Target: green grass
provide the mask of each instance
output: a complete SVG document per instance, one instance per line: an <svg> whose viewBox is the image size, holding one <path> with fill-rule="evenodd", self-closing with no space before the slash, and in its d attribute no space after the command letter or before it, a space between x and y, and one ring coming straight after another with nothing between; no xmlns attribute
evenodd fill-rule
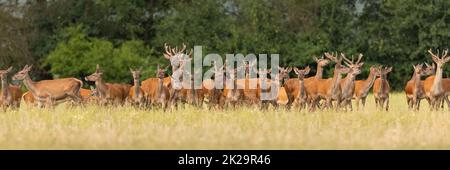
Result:
<svg viewBox="0 0 450 170"><path fill-rule="evenodd" d="M342 112L327 111L311 113L305 111L299 112L295 110L287 111L283 109L262 112L255 108L240 108L236 110L226 110L222 111L202 109L189 107L172 112L163 112L159 110L137 110L131 107L114 107L110 108L93 106L71 108L61 105L53 110L29 108L24 105L17 111L10 111L0 114L0 149L450 149L450 115L449 111L430 112L425 101L422 102L422 108L420 112L414 112L408 111L404 94L400 93L391 95L390 112L375 111L373 96L368 96L366 111Z"/></svg>

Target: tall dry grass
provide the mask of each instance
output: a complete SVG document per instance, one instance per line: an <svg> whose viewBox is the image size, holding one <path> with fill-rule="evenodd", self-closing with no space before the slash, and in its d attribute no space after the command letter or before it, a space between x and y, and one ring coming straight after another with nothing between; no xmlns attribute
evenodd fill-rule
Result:
<svg viewBox="0 0 450 170"><path fill-rule="evenodd" d="M131 107L117 107L109 108L93 106L71 108L61 105L52 110L33 108L29 108L24 105L17 111L9 111L0 114L0 149L7 149L450 149L450 111L429 112L426 102L422 102L422 108L420 112L408 111L404 94L391 95L391 108L390 112L378 111L374 108L373 96L369 96L368 103L365 111L343 112L326 111L311 113L305 111L299 112L295 110L287 111L283 109L271 110L262 112L255 108L243 108L220 111L194 108L189 106L174 112L163 112L159 110L137 110Z"/></svg>

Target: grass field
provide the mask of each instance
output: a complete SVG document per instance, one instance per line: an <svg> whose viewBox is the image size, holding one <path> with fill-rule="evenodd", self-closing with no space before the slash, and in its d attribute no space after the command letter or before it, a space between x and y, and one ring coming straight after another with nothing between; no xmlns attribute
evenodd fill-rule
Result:
<svg viewBox="0 0 450 170"><path fill-rule="evenodd" d="M365 111L336 113L331 111L310 113L303 111L286 111L282 109L262 112L254 108L242 108L235 110L218 111L189 107L172 112L163 112L159 110L142 111L129 107L104 108L96 106L79 107L71 108L61 105L53 110L23 107L19 110L0 114L0 149L450 149L450 114L447 110L439 112L430 112L425 101L422 102L422 111L418 112L408 111L403 93L391 95L391 110L387 112L375 111L373 96L369 96L368 103Z"/></svg>

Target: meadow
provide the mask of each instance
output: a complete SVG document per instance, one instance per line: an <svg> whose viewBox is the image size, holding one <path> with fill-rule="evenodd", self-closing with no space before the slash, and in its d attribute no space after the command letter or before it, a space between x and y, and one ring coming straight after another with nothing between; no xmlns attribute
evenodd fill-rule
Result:
<svg viewBox="0 0 450 170"><path fill-rule="evenodd" d="M375 110L373 95L369 95L365 110L349 112L320 111L312 113L305 111L279 109L264 111L251 107L243 107L235 109L213 110L188 106L175 111L149 110L139 110L129 106L119 107L101 107L93 105L89 105L84 108L61 105L52 110L27 107L24 103L19 110L9 110L5 113L0 113L0 149L450 149L450 113L446 111L430 112L424 100L420 112L408 111L405 97L403 93L391 94L390 112L380 111Z"/></svg>

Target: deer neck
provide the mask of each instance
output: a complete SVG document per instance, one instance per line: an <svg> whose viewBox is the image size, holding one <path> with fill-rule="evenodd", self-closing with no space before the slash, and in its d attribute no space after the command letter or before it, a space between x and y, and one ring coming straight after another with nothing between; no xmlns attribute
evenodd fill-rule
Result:
<svg viewBox="0 0 450 170"><path fill-rule="evenodd" d="M134 83L135 87L134 88L134 93L136 94L134 94L137 98L139 96L140 92L140 83L139 79L134 79Z"/></svg>
<svg viewBox="0 0 450 170"><path fill-rule="evenodd" d="M322 79L323 75L323 67L322 66L318 64L317 67L317 71L315 77L317 79Z"/></svg>
<svg viewBox="0 0 450 170"><path fill-rule="evenodd" d="M368 78L366 80L365 79L363 83L363 87L362 89L364 93L368 92L369 90L373 85L375 81L376 76L375 72L371 71L369 74Z"/></svg>
<svg viewBox="0 0 450 170"><path fill-rule="evenodd" d="M26 74L25 79L23 81L24 84L27 88L32 94L34 96L38 96L38 91L35 86L35 84L32 80L28 74Z"/></svg>
<svg viewBox="0 0 450 170"><path fill-rule="evenodd" d="M298 78L299 80L299 89L301 93L299 97L302 98L306 95L306 93L305 95L306 91L304 85L304 79L302 78Z"/></svg>
<svg viewBox="0 0 450 170"><path fill-rule="evenodd" d="M414 84L414 90L416 90L420 89L420 85L421 81L420 74L418 73L414 73L414 74L411 80Z"/></svg>
<svg viewBox="0 0 450 170"><path fill-rule="evenodd" d="M351 87L354 87L355 79L356 76L350 73L344 78L344 86L343 90L345 91L349 91L353 88Z"/></svg>
<svg viewBox="0 0 450 170"><path fill-rule="evenodd" d="M161 96L164 84L163 83L163 78L159 78L158 80L157 91L157 95L158 97Z"/></svg>
<svg viewBox="0 0 450 170"><path fill-rule="evenodd" d="M339 83L342 78L342 75L336 70L335 69L334 74L332 81L331 88L331 92L334 93L338 91L340 87Z"/></svg>
<svg viewBox="0 0 450 170"><path fill-rule="evenodd" d="M442 69L439 64L437 67L435 78L433 83L433 87L432 89L434 93L434 94L438 94L442 92L443 91L442 88L442 83L441 85L442 79L443 69Z"/></svg>
<svg viewBox="0 0 450 170"><path fill-rule="evenodd" d="M107 89L106 83L101 79L103 78L99 78L96 82L95 80L95 84L97 88L98 93L100 98L102 98L106 97Z"/></svg>
<svg viewBox="0 0 450 170"><path fill-rule="evenodd" d="M9 89L7 79L6 77L2 77L1 80L1 89L2 87L1 91L2 95L1 97L2 99L6 99L9 94Z"/></svg>
<svg viewBox="0 0 450 170"><path fill-rule="evenodd" d="M380 83L380 89L379 93L384 93L384 92L386 89L386 82L385 84L386 80L386 76L385 75L381 75L383 76L380 76L380 81L381 85Z"/></svg>

